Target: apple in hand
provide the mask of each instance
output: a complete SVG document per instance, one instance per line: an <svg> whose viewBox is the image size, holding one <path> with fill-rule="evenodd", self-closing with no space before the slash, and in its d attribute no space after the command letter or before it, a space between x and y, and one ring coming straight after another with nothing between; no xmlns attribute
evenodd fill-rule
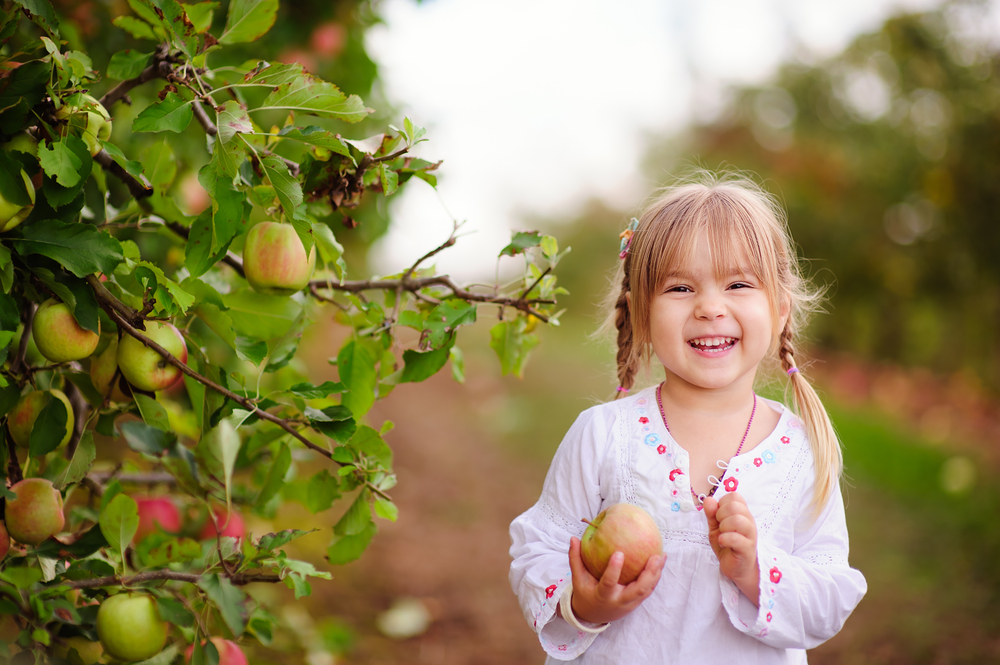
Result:
<svg viewBox="0 0 1000 665"><path fill-rule="evenodd" d="M81 124L85 123L81 137L86 144L92 157L100 152L102 148L98 139L105 141L109 140L112 129L112 120L106 109L91 95L83 94L81 104L77 106L62 105L55 115L61 120L71 119L74 115L80 119L70 120L75 124Z"/></svg>
<svg viewBox="0 0 1000 665"><path fill-rule="evenodd" d="M619 580L619 584L627 584L637 579L651 555L662 554L662 538L655 522L643 508L627 503L618 503L601 512L588 526L581 539L581 557L589 572L597 578L601 578L613 553L621 551L625 557Z"/></svg>
<svg viewBox="0 0 1000 665"><path fill-rule="evenodd" d="M137 543L150 534L156 532L158 528L170 533L178 533L182 527L181 516L175 504L168 497L131 497L136 501L138 512L138 526L132 542Z"/></svg>
<svg viewBox="0 0 1000 665"><path fill-rule="evenodd" d="M224 537L231 537L239 539L243 538L245 534L245 526L242 517L234 510L231 512L227 523L226 518L226 508L213 508L212 511L216 520L221 528L221 532L217 530L211 515L206 522L199 535L200 540L216 539L217 535Z"/></svg>
<svg viewBox="0 0 1000 665"><path fill-rule="evenodd" d="M7 500L5 508L5 523L10 536L17 542L36 546L63 529L65 522L63 510L63 499L59 491L55 489L51 481L40 478L28 478L14 484L10 489L17 497L12 500Z"/></svg>
<svg viewBox="0 0 1000 665"><path fill-rule="evenodd" d="M180 369L170 364L158 353L130 335L124 335L118 345L117 362L122 374L131 385L143 391L154 392L168 388L181 378L182 374ZM156 321L146 321L145 336L158 344L183 363L187 362L187 348L183 337L177 328L168 323Z"/></svg>
<svg viewBox="0 0 1000 665"><path fill-rule="evenodd" d="M108 655L120 661L131 662L142 661L150 658L162 650L166 642L168 634L168 624L161 619L154 600L147 594L126 592L111 596L102 603L97 614L96 626L99 639Z"/></svg>
<svg viewBox="0 0 1000 665"><path fill-rule="evenodd" d="M243 266L246 279L252 288L259 293L277 295L289 295L305 288L312 276L315 266L316 255L315 245L307 255L299 236L292 225L272 222L261 222L253 227L248 233L243 251Z"/></svg>
<svg viewBox="0 0 1000 665"><path fill-rule="evenodd" d="M33 209L36 199L36 193L35 186L22 168L20 175L25 185L28 195L30 199L30 203L25 205L17 204L7 200L1 193L0 195L0 232L13 229L29 216Z"/></svg>
<svg viewBox="0 0 1000 665"><path fill-rule="evenodd" d="M67 396L61 390L53 389L46 391L30 391L22 396L8 416L7 424L11 436L19 447L28 448L30 441L30 435L38 417L52 398L56 398L65 406L66 413L65 433L58 446L65 445L72 436L75 420L73 408Z"/></svg>
<svg viewBox="0 0 1000 665"><path fill-rule="evenodd" d="M41 354L50 361L57 363L83 359L93 354L100 340L100 326L96 333L85 329L79 325L68 305L53 298L40 305L35 314L33 323L32 336Z"/></svg>
<svg viewBox="0 0 1000 665"><path fill-rule="evenodd" d="M247 665L247 660L245 655L235 642L217 636L209 638L211 642L215 647L219 656L219 665ZM192 644L187 647L185 651L185 664L190 664L193 655L194 645ZM202 645L204 649L205 643L203 640Z"/></svg>

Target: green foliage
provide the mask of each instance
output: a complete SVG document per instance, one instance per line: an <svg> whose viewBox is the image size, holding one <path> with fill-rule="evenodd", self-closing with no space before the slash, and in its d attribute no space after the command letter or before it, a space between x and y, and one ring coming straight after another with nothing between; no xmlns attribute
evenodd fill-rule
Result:
<svg viewBox="0 0 1000 665"><path fill-rule="evenodd" d="M0 447L7 485L27 476L49 479L67 502L64 533L0 562L0 610L23 618L20 645L44 660L68 635L95 637L96 602L123 588L150 594L174 641L147 663L173 663L184 646L216 634L266 645L286 631L279 617L242 588L250 582L284 583L298 600L331 574L283 549L300 537L326 538L327 561L335 566L359 558L377 533L377 520L398 520L390 422L370 423L372 407L400 385L428 380L451 360L453 377L465 380L458 333L476 322L482 307L500 308L501 370L521 376L539 321L556 323L555 238L520 231L500 258L515 256L524 273L508 287L464 288L422 264L457 241L455 233L413 265L390 276L351 280L369 242L386 230L385 205L415 178L435 186L437 164L407 154L427 136L409 117L393 125L362 101L377 75L362 46L368 13L336 10L346 32L342 56L317 69L279 62L277 51L304 41L301 30L313 30L274 0L185 3L168 0L127 0L128 15L110 16L104 3L91 5L93 23L81 24L58 14L47 0L23 0L0 16L0 144L18 135L37 143L37 154L11 148L0 154L0 195L19 207L31 203L28 180L36 190L36 204L24 221L0 235L0 418L6 418L24 390L61 389L70 397L76 424L68 445L60 448L69 414L60 400L50 399L33 424L28 450ZM251 265L241 255L249 229L263 220L291 224L304 252L314 252L317 266L306 287L291 295L257 292L244 277ZM51 365L29 350L34 309L51 296L66 302L82 329L104 334L93 357ZM299 355L299 344L314 321L332 320L344 330L331 367L310 367ZM243 514L280 522L291 499L317 515L318 533L288 529L256 538L242 527ZM295 10L331 21L329 4L303 2ZM208 663L218 656L213 647L197 648L191 660ZM168 515L149 519L154 501ZM169 495L146 496L153 487L168 487ZM320 74L337 72L343 89ZM162 387L155 394L128 383Z"/></svg>

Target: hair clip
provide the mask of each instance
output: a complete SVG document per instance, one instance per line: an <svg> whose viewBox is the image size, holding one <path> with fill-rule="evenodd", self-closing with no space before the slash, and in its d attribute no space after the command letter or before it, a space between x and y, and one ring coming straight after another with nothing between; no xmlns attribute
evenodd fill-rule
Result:
<svg viewBox="0 0 1000 665"><path fill-rule="evenodd" d="M799 368L795 367L792 367L787 370L786 374L787 374L790 378L793 373L800 372Z"/></svg>
<svg viewBox="0 0 1000 665"><path fill-rule="evenodd" d="M624 259L630 247L630 243L635 231L637 230L639 222L638 219L633 217L627 228L620 235L620 251L619 258Z"/></svg>
<svg viewBox="0 0 1000 665"><path fill-rule="evenodd" d="M623 386L618 386L616 390L619 392L627 393L629 392L629 388L621 387Z"/></svg>

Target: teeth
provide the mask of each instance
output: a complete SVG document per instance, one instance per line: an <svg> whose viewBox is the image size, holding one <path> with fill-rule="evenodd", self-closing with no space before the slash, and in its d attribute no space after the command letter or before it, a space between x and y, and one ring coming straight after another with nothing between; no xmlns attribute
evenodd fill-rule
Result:
<svg viewBox="0 0 1000 665"><path fill-rule="evenodd" d="M722 347L730 347L736 340L736 338L728 337L714 337L710 338L699 338L690 341L690 345L715 352L722 350Z"/></svg>

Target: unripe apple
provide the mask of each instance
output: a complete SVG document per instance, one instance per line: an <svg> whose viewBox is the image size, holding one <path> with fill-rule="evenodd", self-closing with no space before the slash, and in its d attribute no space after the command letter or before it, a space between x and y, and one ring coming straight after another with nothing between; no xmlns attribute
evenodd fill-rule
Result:
<svg viewBox="0 0 1000 665"><path fill-rule="evenodd" d="M32 330L32 336L41 354L50 361L57 363L83 359L91 355L97 347L100 340L100 323L96 333L85 329L79 325L68 305L55 299L51 298L40 305L35 313Z"/></svg>
<svg viewBox="0 0 1000 665"><path fill-rule="evenodd" d="M69 651L75 648L83 665L96 665L99 661L104 652L104 650L100 642L93 642L81 636L73 636L64 638L54 644L52 648L54 654L60 659L70 662L69 657Z"/></svg>
<svg viewBox="0 0 1000 665"><path fill-rule="evenodd" d="M11 230L17 226L30 215L35 204L36 196L36 190L34 184L23 169L19 172L23 180L30 199L30 204L25 205L21 205L10 202L0 194L0 232Z"/></svg>
<svg viewBox="0 0 1000 665"><path fill-rule="evenodd" d="M3 145L3 150L10 152L23 152L31 155L37 158L38 150L38 141L32 135L25 131L23 131L14 135L8 142Z"/></svg>
<svg viewBox="0 0 1000 665"><path fill-rule="evenodd" d="M58 446L65 445L71 437L74 429L75 419L73 408L67 396L61 390L54 389L47 391L33 391L23 394L7 418L8 429L15 443L22 448L28 448L30 443L30 434L39 415L53 397L62 402L66 410L66 431Z"/></svg>
<svg viewBox="0 0 1000 665"><path fill-rule="evenodd" d="M91 380L96 390L103 396L107 395L110 383L118 367L117 361L118 339L112 335L110 343L102 352L91 360L90 369ZM112 391L109 399L114 402L121 402L130 401L130 397L124 394L116 380L116 384Z"/></svg>
<svg viewBox="0 0 1000 665"><path fill-rule="evenodd" d="M0 560L4 559L10 548L10 537L4 524L0 522Z"/></svg>
<svg viewBox="0 0 1000 665"><path fill-rule="evenodd" d="M247 660L245 655L235 642L219 637L211 637L210 640L215 647L219 655L219 665L247 665ZM194 645L192 644L187 647L185 651L185 664L190 663L193 655ZM203 640L202 644L204 648L205 643Z"/></svg>
<svg viewBox="0 0 1000 665"><path fill-rule="evenodd" d="M252 288L259 293L278 295L289 295L305 288L312 276L315 266L315 245L307 256L300 238L291 224L282 224L271 222L261 222L253 227L248 233L243 250L243 266L246 279Z"/></svg>
<svg viewBox="0 0 1000 665"><path fill-rule="evenodd" d="M112 120L106 109L91 95L83 94L81 104L77 106L64 105L55 113L60 120L65 120L75 115L86 115L82 120L86 123L81 136L88 148L92 157L102 150L98 139L106 141L110 138L112 127Z"/></svg>
<svg viewBox="0 0 1000 665"><path fill-rule="evenodd" d="M157 531L158 528L170 533L178 533L182 527L181 516L175 504L168 497L132 497L137 503L139 524L132 542L137 543L147 536Z"/></svg>
<svg viewBox="0 0 1000 665"><path fill-rule="evenodd" d="M597 578L601 578L614 552L623 552L625 559L619 578L619 584L627 584L637 579L651 555L662 554L662 538L655 522L644 509L628 503L618 503L601 512L588 526L581 539L581 556L589 572Z"/></svg>
<svg viewBox="0 0 1000 665"><path fill-rule="evenodd" d="M227 523L226 518L226 508L212 508L215 518L214 522L210 515L199 535L199 540L212 540L216 539L217 535L242 539L245 534L245 525L243 519L237 511L232 510ZM216 530L215 521L217 521L222 530L220 532Z"/></svg>
<svg viewBox="0 0 1000 665"><path fill-rule="evenodd" d="M180 369L170 364L158 353L130 335L125 335L119 342L117 354L117 362L121 372L132 386L144 391L153 392L168 388L181 378L182 374ZM183 337L176 327L168 323L156 321L146 321L145 336L158 344L183 363L186 363L188 354Z"/></svg>
<svg viewBox="0 0 1000 665"><path fill-rule="evenodd" d="M164 647L168 634L168 624L160 618L155 602L149 595L129 592L111 596L102 603L98 611L96 625L100 641L108 655L118 660L128 662L143 661L159 653Z"/></svg>
<svg viewBox="0 0 1000 665"><path fill-rule="evenodd" d="M49 480L38 478L27 478L13 485L10 489L17 497L12 500L8 499L5 508L5 523L10 536L17 542L36 546L62 530L65 522L62 496Z"/></svg>

